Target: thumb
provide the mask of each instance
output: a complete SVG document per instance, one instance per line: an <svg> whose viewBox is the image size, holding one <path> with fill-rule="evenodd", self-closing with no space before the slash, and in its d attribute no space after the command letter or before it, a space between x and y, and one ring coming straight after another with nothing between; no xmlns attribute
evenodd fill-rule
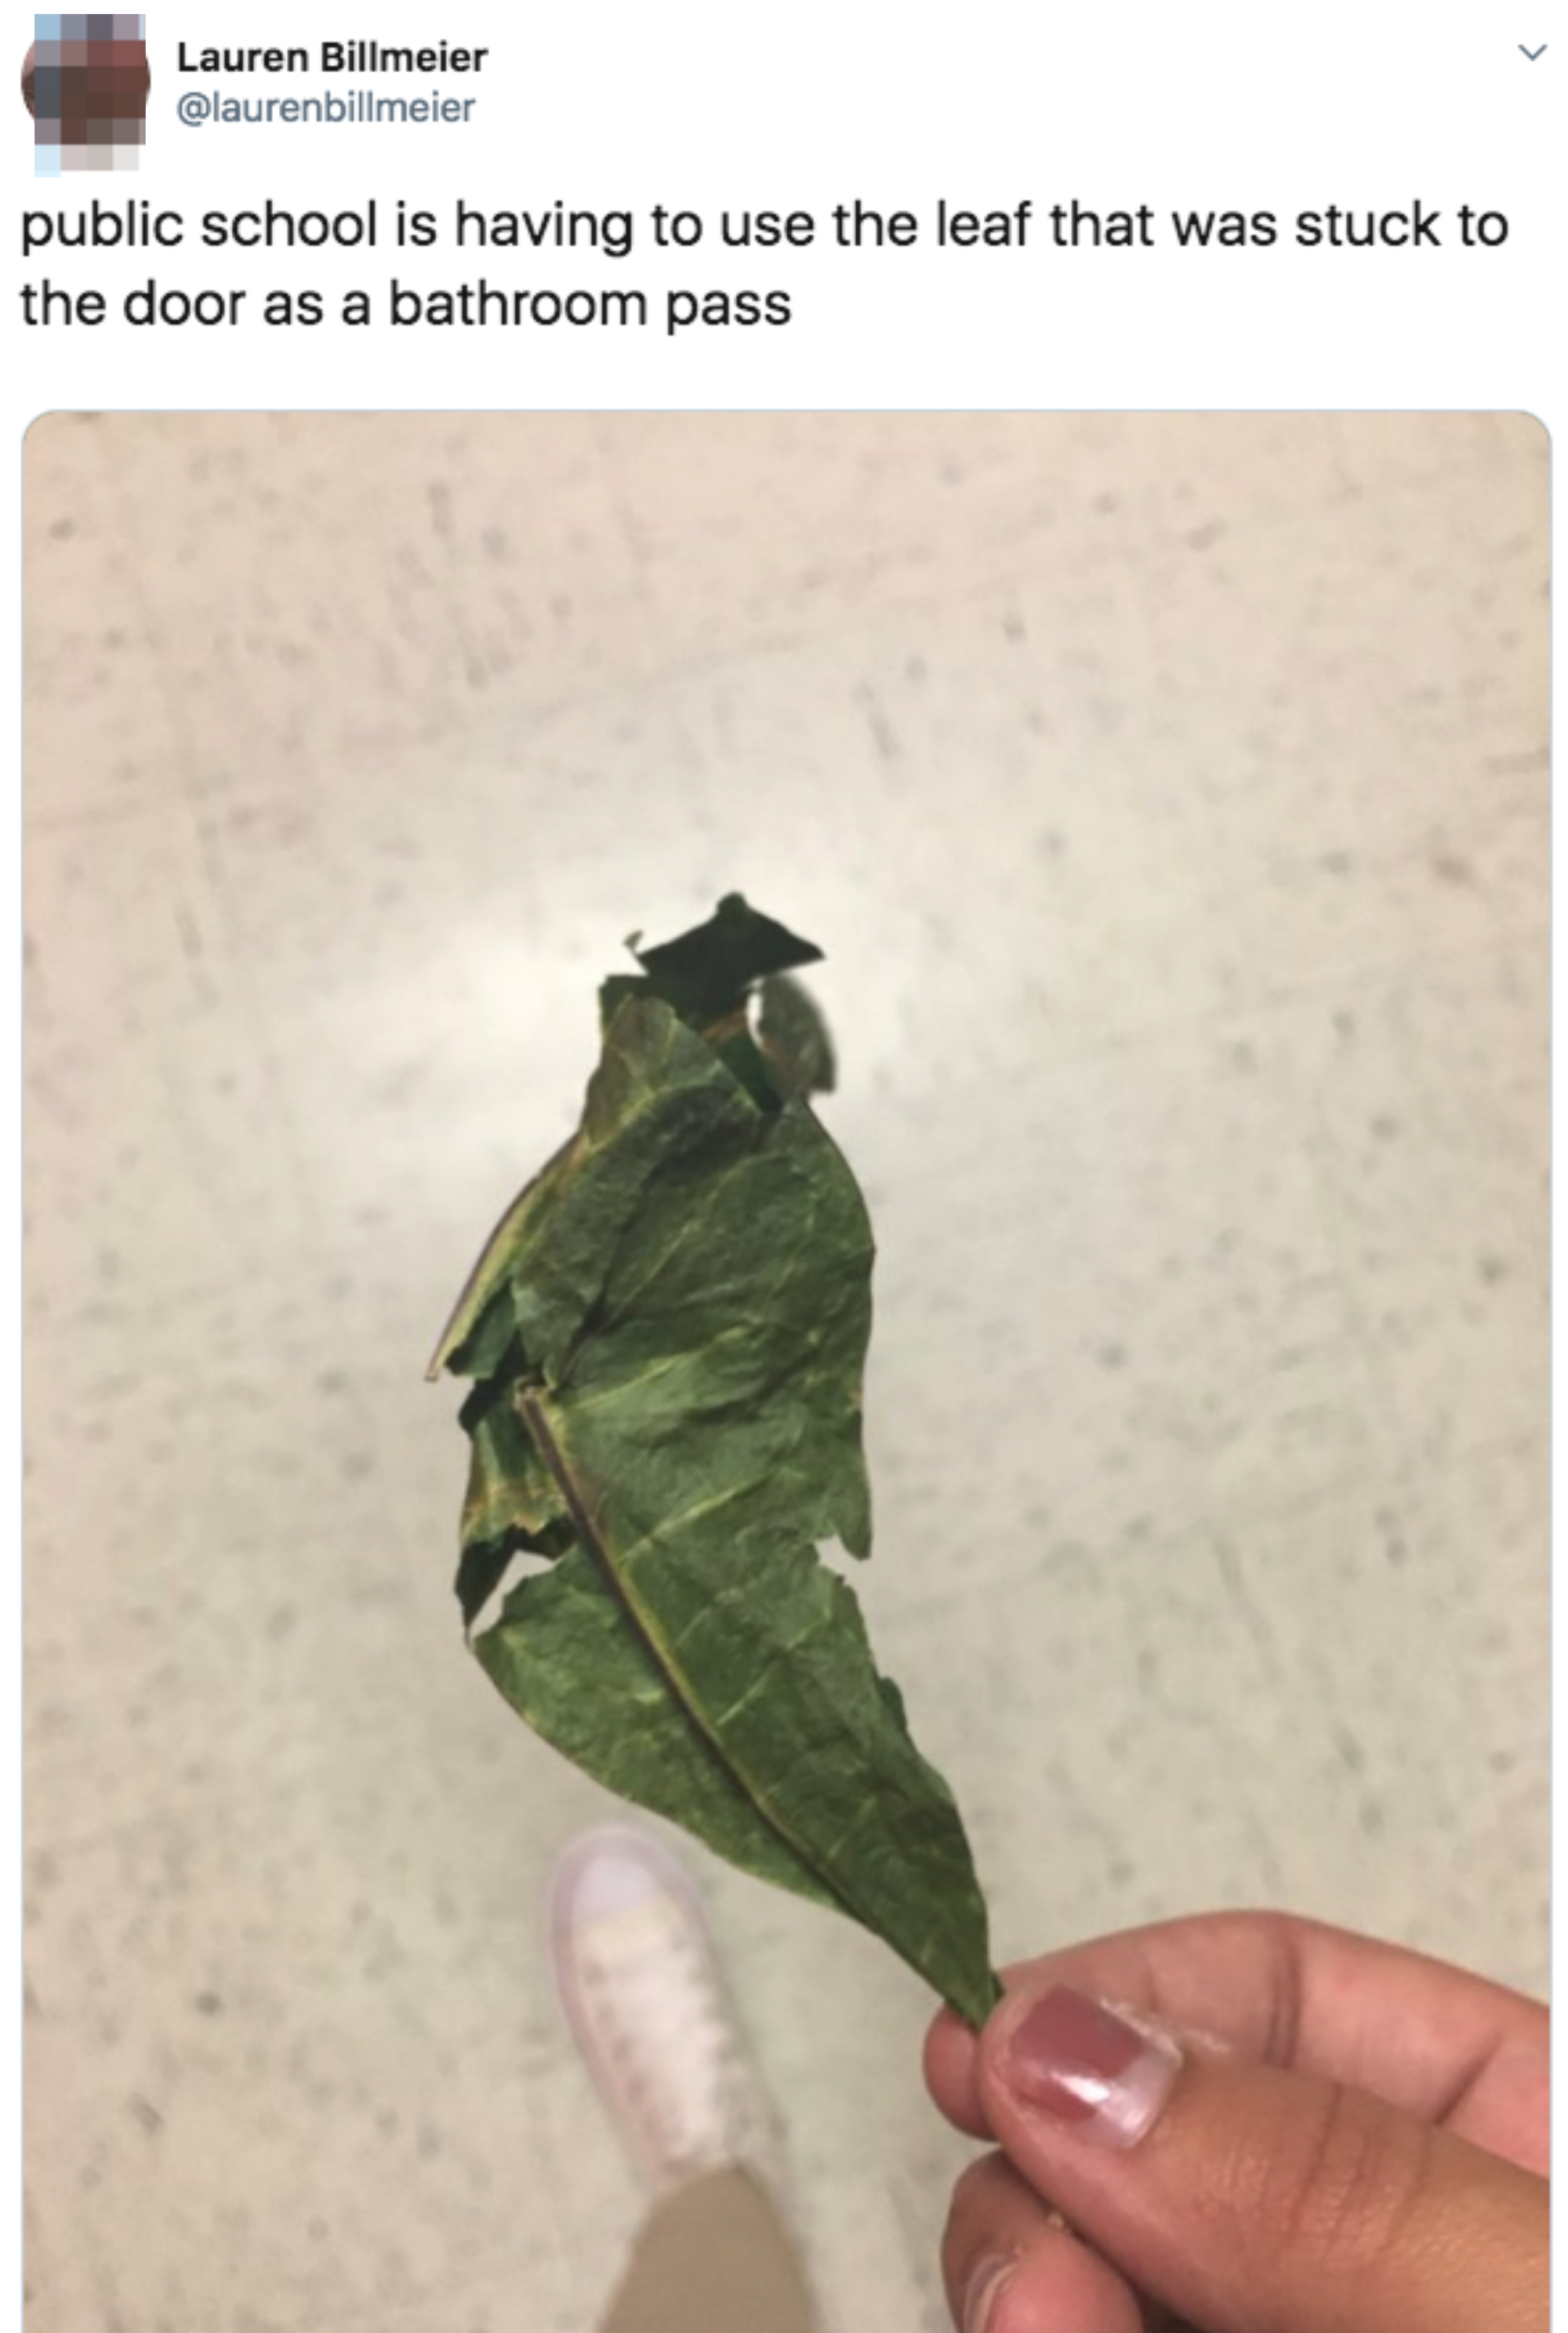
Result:
<svg viewBox="0 0 1568 2333"><path fill-rule="evenodd" d="M1244 2060L1220 2045L1063 1986L1009 1994L982 2032L976 2074L990 2130L1016 2169L1140 2290L1210 2333L1538 2333L1547 2321L1546 2183L1369 2094L1320 2076Z"/></svg>

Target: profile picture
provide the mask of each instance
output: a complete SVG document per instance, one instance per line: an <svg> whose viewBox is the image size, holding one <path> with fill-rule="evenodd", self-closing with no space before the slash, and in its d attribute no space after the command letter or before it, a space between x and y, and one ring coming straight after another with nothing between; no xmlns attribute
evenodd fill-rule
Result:
<svg viewBox="0 0 1568 2333"><path fill-rule="evenodd" d="M53 177L64 171L134 169L139 167L149 82L143 15L134 14L40 13L35 16L35 37L23 64L23 96L34 122L34 176Z"/></svg>

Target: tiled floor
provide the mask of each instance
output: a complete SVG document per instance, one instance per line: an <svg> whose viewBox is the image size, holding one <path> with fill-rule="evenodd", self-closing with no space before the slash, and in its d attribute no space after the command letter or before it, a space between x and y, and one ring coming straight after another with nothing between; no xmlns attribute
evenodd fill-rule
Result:
<svg viewBox="0 0 1568 2333"><path fill-rule="evenodd" d="M844 1077L830 1118L868 1188L881 1242L870 1414L880 1552L862 1582L876 1641L969 1816L1005 1955L1159 1913L1265 1899L1375 1929L1534 1986L1545 1971L1546 448L1538 426L1515 418L54 417L27 440L30 1401L28 1647L31 2269L37 2333L588 2332L638 2217L638 2194L553 2020L541 1956L538 1891L557 1845L604 1802L513 1721L462 1651L449 1583L462 1456L452 1391L420 1379L446 1305L498 1205L572 1121L593 1048L592 986L630 927L670 933L736 886L820 941ZM736 1988L789 2129L805 2236L830 2333L902 2333L943 2323L932 2268L946 2184L964 2153L922 2098L920 1989L858 1934L704 1861L699 1867Z"/></svg>

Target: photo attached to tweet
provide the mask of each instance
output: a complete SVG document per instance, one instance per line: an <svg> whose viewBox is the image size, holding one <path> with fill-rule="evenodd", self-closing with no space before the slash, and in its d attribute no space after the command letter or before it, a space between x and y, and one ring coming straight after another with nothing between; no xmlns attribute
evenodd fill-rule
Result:
<svg viewBox="0 0 1568 2333"><path fill-rule="evenodd" d="M451 2326L698 2327L721 2274L732 2327L964 2325L1001 2254L1012 2310L1063 2324L1092 2257L1102 2326L1345 2326L1403 2165L1445 2166L1382 2252L1385 2322L1429 2328L1432 2259L1471 2323L1540 2321L1546 2053L1549 443L1522 412L188 410L49 412L24 438L28 1502L28 2275L43 2326L269 2324ZM1313 2040L1346 2087L1362 2175L1303 2259L1284 2220L1315 2164L1322 2071L1258 2040L1308 1964L1347 1988L1354 2014ZM1033 2009L1052 2050L1093 2050L1094 2082L1009 2089L1007 2041ZM1441 2127L1477 2041L1509 2034L1495 2084ZM982 2080L1016 2155L963 2167ZM1223 2203L1240 2122L1277 2203ZM867 2236L868 2163L902 2198Z"/></svg>

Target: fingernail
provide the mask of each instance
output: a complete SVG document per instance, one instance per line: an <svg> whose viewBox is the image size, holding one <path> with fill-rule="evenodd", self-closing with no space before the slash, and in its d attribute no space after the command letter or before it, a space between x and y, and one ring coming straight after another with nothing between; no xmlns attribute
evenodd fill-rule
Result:
<svg viewBox="0 0 1568 2333"><path fill-rule="evenodd" d="M987 2333L998 2298L1012 2275L1015 2261L997 2254L988 2254L976 2265L966 2283L962 2301L962 2333Z"/></svg>
<svg viewBox="0 0 1568 2333"><path fill-rule="evenodd" d="M1136 2026L1099 2002L1069 1987L1057 1987L1033 2005L1013 2035L1006 2052L1006 2074L1016 2094L1082 2137L1119 2150L1130 2147L1148 2132L1162 2110L1182 2062L1179 2050L1163 2031L1140 2021Z"/></svg>

